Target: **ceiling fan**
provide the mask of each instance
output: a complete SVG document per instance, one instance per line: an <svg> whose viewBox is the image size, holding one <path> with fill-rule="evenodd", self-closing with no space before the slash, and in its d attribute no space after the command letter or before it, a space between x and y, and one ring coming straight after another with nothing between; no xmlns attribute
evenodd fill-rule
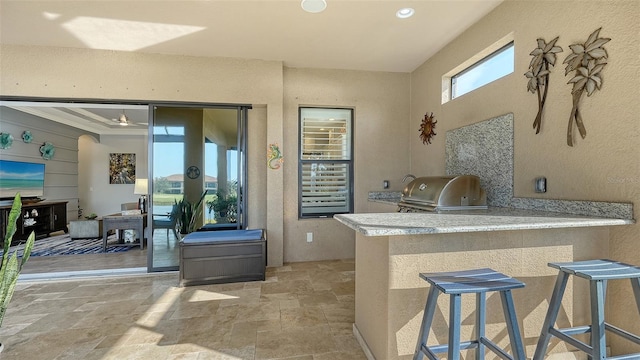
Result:
<svg viewBox="0 0 640 360"><path fill-rule="evenodd" d="M123 109L123 112L119 115L118 119L112 119L112 120L116 121L122 126L128 126L130 123L130 121Z"/></svg>

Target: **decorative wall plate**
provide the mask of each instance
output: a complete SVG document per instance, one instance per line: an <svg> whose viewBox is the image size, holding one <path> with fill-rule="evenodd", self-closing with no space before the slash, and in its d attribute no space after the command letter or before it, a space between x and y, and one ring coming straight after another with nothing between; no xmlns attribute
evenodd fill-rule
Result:
<svg viewBox="0 0 640 360"><path fill-rule="evenodd" d="M13 136L9 133L0 133L0 148L4 149L8 149L12 146L13 140Z"/></svg>
<svg viewBox="0 0 640 360"><path fill-rule="evenodd" d="M48 142L46 142L40 147L40 151L42 155L42 158L46 160L50 160L54 156L55 152L55 148L54 145Z"/></svg>
<svg viewBox="0 0 640 360"><path fill-rule="evenodd" d="M187 173L188 178L193 179L195 179L199 177L200 175L200 169L196 166L190 166L187 170L186 175Z"/></svg>
<svg viewBox="0 0 640 360"><path fill-rule="evenodd" d="M23 142L26 143L31 143L33 139L33 137L30 131L26 130L25 130L22 135Z"/></svg>
<svg viewBox="0 0 640 360"><path fill-rule="evenodd" d="M431 144L431 138L437 134L434 131L437 122L434 118L433 113L429 114L425 114L424 118L422 121L420 128L420 137L422 140L423 144Z"/></svg>

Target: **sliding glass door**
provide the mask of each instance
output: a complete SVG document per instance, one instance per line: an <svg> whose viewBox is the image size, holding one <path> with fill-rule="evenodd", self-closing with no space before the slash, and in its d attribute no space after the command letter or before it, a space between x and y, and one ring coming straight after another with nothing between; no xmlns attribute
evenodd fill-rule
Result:
<svg viewBox="0 0 640 360"><path fill-rule="evenodd" d="M243 193L246 182L246 106L221 106L217 107L185 106L166 106L154 105L151 123L152 141L150 145L152 164L151 200L152 234L149 249L149 271L159 271L179 268L179 240L191 232L244 228L246 200Z"/></svg>

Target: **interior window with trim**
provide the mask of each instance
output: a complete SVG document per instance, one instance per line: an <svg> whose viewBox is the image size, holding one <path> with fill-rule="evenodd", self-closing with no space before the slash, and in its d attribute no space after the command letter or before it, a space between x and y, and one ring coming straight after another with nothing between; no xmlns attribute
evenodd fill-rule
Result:
<svg viewBox="0 0 640 360"><path fill-rule="evenodd" d="M353 109L300 107L299 112L299 179L298 183L299 195L299 218L328 217L336 214L353 212Z"/></svg>

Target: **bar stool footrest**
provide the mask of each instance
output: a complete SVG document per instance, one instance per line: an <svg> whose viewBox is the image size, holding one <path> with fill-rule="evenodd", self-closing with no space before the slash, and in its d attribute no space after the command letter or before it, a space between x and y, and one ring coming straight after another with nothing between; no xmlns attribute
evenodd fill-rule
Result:
<svg viewBox="0 0 640 360"><path fill-rule="evenodd" d="M514 360L514 357L507 353L507 352L492 341L484 337L482 337L479 341L483 344L490 350L503 359L508 360Z"/></svg>
<svg viewBox="0 0 640 360"><path fill-rule="evenodd" d="M442 353L444 353L448 351L448 344L442 344L440 345L427 346L429 350L435 354ZM460 343L460 350L463 350L474 349L478 347L478 341L466 341ZM422 349L423 349L427 348L426 346L422 345Z"/></svg>
<svg viewBox="0 0 640 360"><path fill-rule="evenodd" d="M509 360L513 360L513 357L507 353L495 343L487 338L483 337L478 340L461 342L460 345L460 350L466 350L478 348L480 342L487 347L497 355L504 359ZM448 344L442 344L440 345L428 346L422 345L421 348L422 352L429 357L437 358L435 354L448 352Z"/></svg>
<svg viewBox="0 0 640 360"><path fill-rule="evenodd" d="M633 354L626 354L612 357L608 357L604 360L638 360L636 359L640 358L640 353L635 353Z"/></svg>
<svg viewBox="0 0 640 360"><path fill-rule="evenodd" d="M585 343L565 333L564 329L560 329L550 328L549 333L563 341L584 352L588 354L592 352L592 347ZM574 334L580 334L579 332Z"/></svg>
<svg viewBox="0 0 640 360"><path fill-rule="evenodd" d="M640 345L640 337L625 330L605 322L605 329L610 331L615 334L635 343Z"/></svg>

